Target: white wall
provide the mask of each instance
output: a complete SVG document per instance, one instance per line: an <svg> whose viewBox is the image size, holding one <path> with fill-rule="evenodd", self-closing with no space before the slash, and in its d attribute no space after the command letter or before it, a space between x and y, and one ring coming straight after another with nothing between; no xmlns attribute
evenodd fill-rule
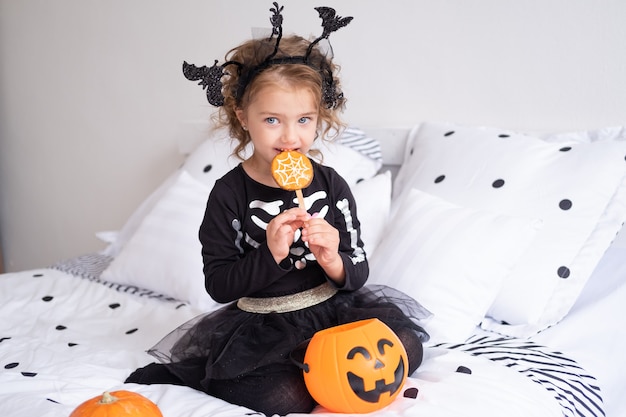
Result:
<svg viewBox="0 0 626 417"><path fill-rule="evenodd" d="M268 27L270 1L250 0L0 0L0 241L7 271L45 266L54 261L103 248L94 232L120 228L133 209L181 162L177 145L193 132L185 122L207 118L211 110L200 89L181 75L182 60L204 65L221 58L229 48L250 36L250 27ZM337 60L341 65L348 102L347 121L355 125L409 126L422 120L448 121L533 130L579 129L626 124L626 3L621 0L379 0L284 0L285 31L317 35L322 28L313 7L323 4L335 7L340 15L354 15L354 22L331 37Z"/></svg>

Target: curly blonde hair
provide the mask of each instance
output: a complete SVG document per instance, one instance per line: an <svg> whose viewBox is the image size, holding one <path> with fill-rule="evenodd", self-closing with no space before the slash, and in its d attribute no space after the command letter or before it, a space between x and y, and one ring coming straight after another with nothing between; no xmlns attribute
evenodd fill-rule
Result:
<svg viewBox="0 0 626 417"><path fill-rule="evenodd" d="M264 69L249 82L242 95L240 90L241 78L237 67L231 65L223 79L223 89L224 103L215 115L215 125L219 128L223 127L228 129L231 138L238 141L233 153L243 160L244 150L251 140L248 132L244 130L237 117L237 110L244 110L258 91L269 85L280 83L307 89L312 93L315 100L320 103L317 131L320 138L329 139L330 132L338 132L345 126L338 115L345 107L345 98L339 93L336 106L329 108L323 103L323 90L324 76L321 71L327 70L332 77L336 91L341 91L337 75L340 67L324 56L316 45L311 51L307 63L281 63L273 64ZM236 61L248 68L253 68L261 64L273 52L276 42L270 39L250 40L231 50L226 54L226 61ZM274 59L304 56L311 42L299 36L294 35L281 38L279 49Z"/></svg>

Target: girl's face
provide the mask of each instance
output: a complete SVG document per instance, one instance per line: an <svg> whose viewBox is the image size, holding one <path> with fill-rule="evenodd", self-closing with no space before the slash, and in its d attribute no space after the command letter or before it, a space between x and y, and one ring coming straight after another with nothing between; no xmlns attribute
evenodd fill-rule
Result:
<svg viewBox="0 0 626 417"><path fill-rule="evenodd" d="M237 110L237 116L242 124L248 131L254 147L254 151L248 166L254 166L256 170L266 169L268 174L272 159L283 150L295 150L307 154L316 137L319 112L319 104L315 100L314 95L307 89L300 87L295 87L279 83L266 86L259 90L254 96L245 110Z"/></svg>

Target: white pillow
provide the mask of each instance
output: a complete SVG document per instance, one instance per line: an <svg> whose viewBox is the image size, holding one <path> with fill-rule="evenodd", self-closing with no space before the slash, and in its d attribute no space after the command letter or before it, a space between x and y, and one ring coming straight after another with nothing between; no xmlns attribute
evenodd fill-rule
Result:
<svg viewBox="0 0 626 417"><path fill-rule="evenodd" d="M513 336L526 337L557 323L566 315L601 257L626 219L626 142L623 134L615 134L615 130L602 130L586 136L595 140L567 139L566 135L555 135L550 142L531 136L494 128L477 128L447 124L425 123L410 133L405 161L394 184L394 198L408 188L415 187L461 205L497 211L511 215L540 218L545 222L534 243L522 257L504 284L488 314L491 319L483 322L484 328Z"/></svg>
<svg viewBox="0 0 626 417"><path fill-rule="evenodd" d="M387 171L370 179L361 181L352 187L352 192L356 202L358 216L361 226L361 236L364 243L364 248L368 257L372 256L377 247L385 229L389 214L391 199L391 173Z"/></svg>
<svg viewBox="0 0 626 417"><path fill-rule="evenodd" d="M383 239L370 261L370 278L368 282L388 285L409 294L434 314L426 324L426 330L431 336L431 343L448 342L461 342L471 335L484 316L497 294L503 280L529 245L541 226L541 221L492 213L488 211L462 207L416 189L410 189L405 194L386 229Z"/></svg>
<svg viewBox="0 0 626 417"><path fill-rule="evenodd" d="M176 180L147 214L137 229L101 276L104 280L132 285L156 291L189 303L194 306L206 311L210 311L218 306L205 291L200 241L197 234L203 218L209 192L209 188L194 179L185 171L181 171Z"/></svg>

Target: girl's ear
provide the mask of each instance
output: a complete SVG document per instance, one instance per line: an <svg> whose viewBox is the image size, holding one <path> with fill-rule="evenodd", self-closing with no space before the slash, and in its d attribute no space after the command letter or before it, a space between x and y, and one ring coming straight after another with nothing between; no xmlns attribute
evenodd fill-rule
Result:
<svg viewBox="0 0 626 417"><path fill-rule="evenodd" d="M243 110L239 108L235 110L235 112L236 116L240 123L245 129L247 125L247 119Z"/></svg>

